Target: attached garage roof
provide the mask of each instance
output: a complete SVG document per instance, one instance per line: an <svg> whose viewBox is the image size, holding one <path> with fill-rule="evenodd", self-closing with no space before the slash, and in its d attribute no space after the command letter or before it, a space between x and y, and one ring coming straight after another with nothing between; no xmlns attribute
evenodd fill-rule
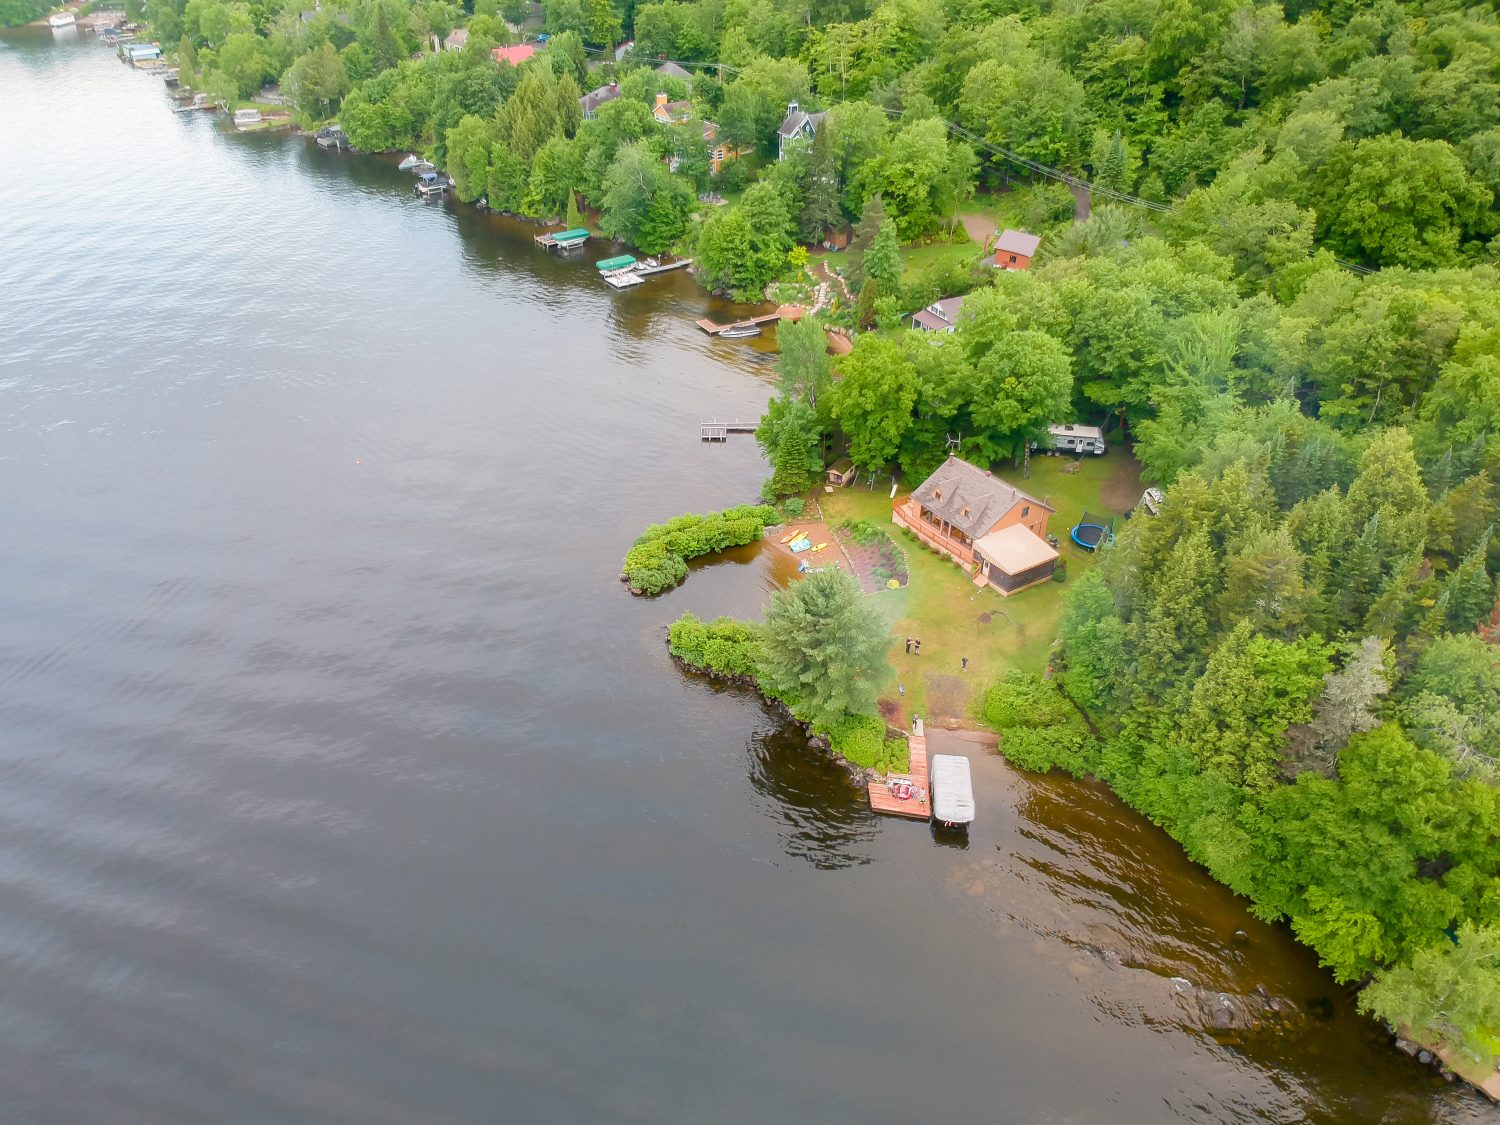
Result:
<svg viewBox="0 0 1500 1125"><path fill-rule="evenodd" d="M974 547L977 554L1006 574L1016 575L1055 560L1059 557L1059 552L1025 526L1017 524L986 535L975 542Z"/></svg>

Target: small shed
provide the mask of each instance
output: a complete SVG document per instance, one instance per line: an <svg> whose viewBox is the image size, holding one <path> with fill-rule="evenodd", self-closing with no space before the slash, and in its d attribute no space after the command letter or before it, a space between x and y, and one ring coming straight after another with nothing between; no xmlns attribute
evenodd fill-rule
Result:
<svg viewBox="0 0 1500 1125"><path fill-rule="evenodd" d="M1007 596L1051 579L1060 553L1051 544L1022 524L1012 524L975 540L974 551L982 576L1003 595Z"/></svg>
<svg viewBox="0 0 1500 1125"><path fill-rule="evenodd" d="M846 488L853 480L856 474L856 469L852 462L847 456L838 460L826 470L826 479L828 484Z"/></svg>
<svg viewBox="0 0 1500 1125"><path fill-rule="evenodd" d="M969 759L958 755L932 755L929 762L933 820L944 827L966 829L975 818L975 803L973 797Z"/></svg>
<svg viewBox="0 0 1500 1125"><path fill-rule="evenodd" d="M996 267L1008 270L1024 270L1028 269L1041 241L1041 237L1028 232L1005 228L997 237L994 263Z"/></svg>

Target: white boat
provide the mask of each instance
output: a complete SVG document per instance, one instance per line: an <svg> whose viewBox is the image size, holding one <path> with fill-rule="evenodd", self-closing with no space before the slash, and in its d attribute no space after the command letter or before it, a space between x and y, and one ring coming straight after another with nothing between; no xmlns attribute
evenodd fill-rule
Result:
<svg viewBox="0 0 1500 1125"><path fill-rule="evenodd" d="M76 18L74 14L70 12L60 12L51 14L48 18L48 22L49 26L55 29L70 27L76 25Z"/></svg>
<svg viewBox="0 0 1500 1125"><path fill-rule="evenodd" d="M935 754L930 758L930 781L932 797L932 820L945 828L966 830L975 817L975 806L971 782L969 760L964 756Z"/></svg>
<svg viewBox="0 0 1500 1125"><path fill-rule="evenodd" d="M761 329L759 325L736 325L722 330L717 335L722 339L733 339L753 337L761 335Z"/></svg>
<svg viewBox="0 0 1500 1125"><path fill-rule="evenodd" d="M430 162L415 154L410 154L403 159L398 166L398 169L402 171L421 170L423 165L427 168L432 168Z"/></svg>
<svg viewBox="0 0 1500 1125"><path fill-rule="evenodd" d="M441 194L451 186L451 182L435 171L425 171L419 177L414 189L418 194L426 196Z"/></svg>

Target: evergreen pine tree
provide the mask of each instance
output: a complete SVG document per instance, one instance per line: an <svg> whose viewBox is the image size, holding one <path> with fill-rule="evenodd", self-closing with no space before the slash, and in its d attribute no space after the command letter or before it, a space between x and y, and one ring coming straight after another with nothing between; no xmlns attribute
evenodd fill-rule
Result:
<svg viewBox="0 0 1500 1125"><path fill-rule="evenodd" d="M864 285L873 282L879 285L881 292L893 296L899 291L902 267L898 240L894 224L889 222L883 222L878 229L872 244L864 255L863 264Z"/></svg>
<svg viewBox="0 0 1500 1125"><path fill-rule="evenodd" d="M817 243L841 221L840 192L831 131L825 128L815 134L809 155L804 182L803 205L798 220L800 238L806 243Z"/></svg>
<svg viewBox="0 0 1500 1125"><path fill-rule="evenodd" d="M1442 614L1447 630L1456 633L1468 632L1489 615L1494 607L1494 586L1486 567L1490 535L1487 529L1474 548L1450 577L1438 599L1436 610Z"/></svg>
<svg viewBox="0 0 1500 1125"><path fill-rule="evenodd" d="M391 27L385 3L377 3L376 21L370 49L373 68L378 73L396 66L402 56L400 46Z"/></svg>
<svg viewBox="0 0 1500 1125"><path fill-rule="evenodd" d="M857 288L864 282L864 257L874 243L880 228L888 222L882 198L877 193L866 202L852 239L849 250L848 279L850 285Z"/></svg>

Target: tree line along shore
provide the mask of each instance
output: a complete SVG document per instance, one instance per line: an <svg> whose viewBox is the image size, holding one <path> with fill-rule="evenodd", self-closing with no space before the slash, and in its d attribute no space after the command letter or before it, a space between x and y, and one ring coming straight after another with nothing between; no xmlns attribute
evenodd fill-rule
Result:
<svg viewBox="0 0 1500 1125"><path fill-rule="evenodd" d="M1492 1081L1500 1040L1500 666L1494 645L1500 349L1500 28L1489 6L1427 0L1107 0L1089 5L737 0L515 4L336 0L307 9L216 0L150 0L141 11L191 84L237 102L275 81L309 127L335 118L360 149L422 151L449 171L460 197L538 218L588 213L603 232L647 251L694 255L706 285L740 297L806 298L817 315L780 329L781 383L756 434L770 466L766 503L816 499L852 518L891 518L884 495L817 491L835 459L913 488L952 455L1072 505L1105 485L1101 469L1066 478L1031 450L1060 421L1100 426L1115 458L1132 457L1162 503L1113 526L1113 541L1071 559L1067 578L999 599L984 635L967 613L969 576L904 537L912 572L907 587L852 598L837 571L811 575L786 616L846 615L845 644L793 653L785 637L690 623L677 630L677 649L732 660L797 705L872 725L893 685L942 696L901 650L901 634L922 631L932 650L976 659L964 715L994 725L1017 763L1100 777L1267 918L1284 919L1370 1012L1442 1049L1467 1078ZM1027 268L997 268L989 239L1009 227L1039 238ZM826 357L823 325L858 333L848 356ZM938 331L913 327L912 313L935 307ZM860 639L878 624L881 660Z"/></svg>

